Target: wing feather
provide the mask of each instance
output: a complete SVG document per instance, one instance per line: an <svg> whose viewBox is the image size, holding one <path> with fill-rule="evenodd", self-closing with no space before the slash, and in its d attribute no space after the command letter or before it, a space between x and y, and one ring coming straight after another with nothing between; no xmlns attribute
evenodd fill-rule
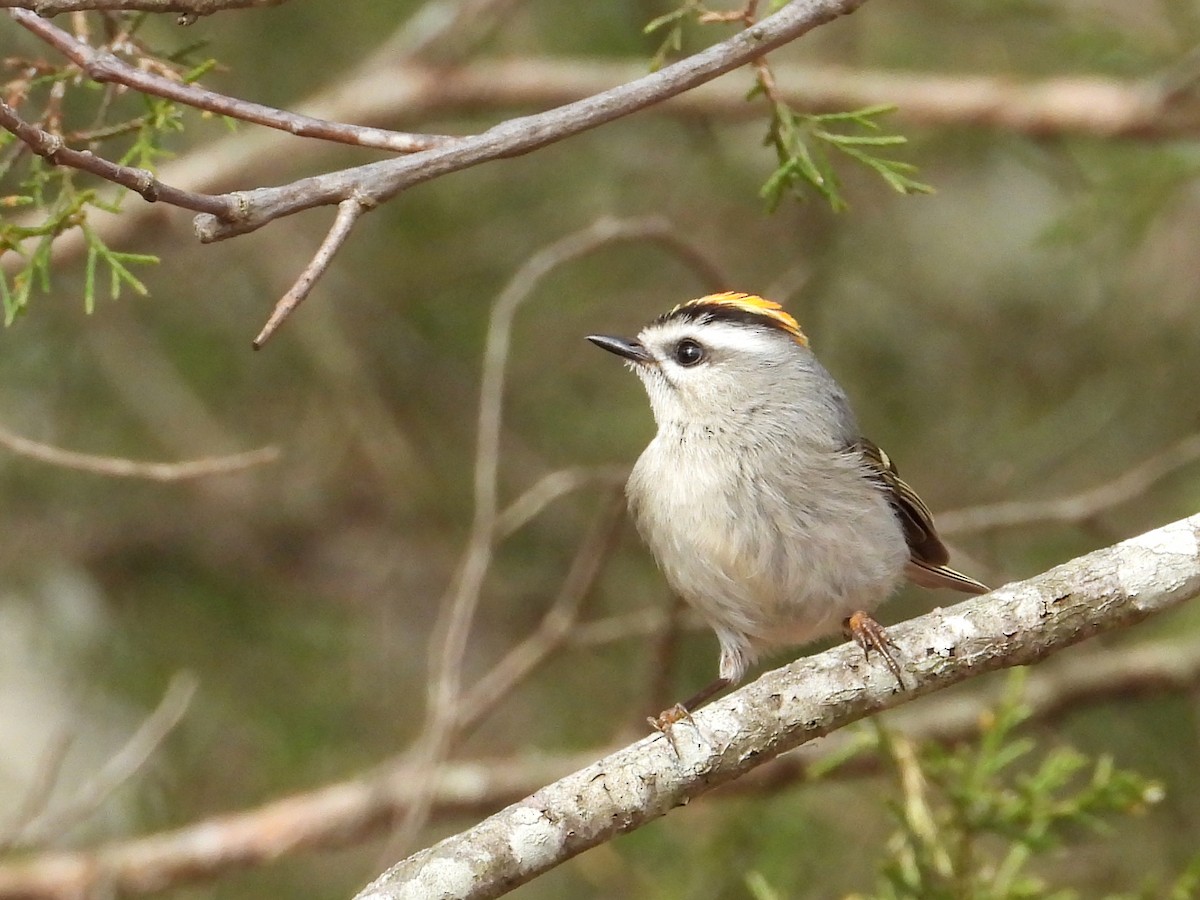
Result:
<svg viewBox="0 0 1200 900"><path fill-rule="evenodd" d="M985 593L990 589L980 582L948 567L950 553L937 533L930 510L917 494L901 477L890 457L879 446L864 438L859 438L853 445L868 465L870 476L880 484L900 521L910 553L910 562L906 569L906 576L916 584L926 587L942 587L970 593Z"/></svg>

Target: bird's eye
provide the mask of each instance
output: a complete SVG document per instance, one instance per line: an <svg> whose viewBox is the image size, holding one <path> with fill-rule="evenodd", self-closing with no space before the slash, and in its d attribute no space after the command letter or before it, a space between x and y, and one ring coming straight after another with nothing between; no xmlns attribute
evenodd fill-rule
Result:
<svg viewBox="0 0 1200 900"><path fill-rule="evenodd" d="M703 347L697 341L686 338L678 342L674 350L674 359L679 365L687 367L693 366L702 361L706 355Z"/></svg>

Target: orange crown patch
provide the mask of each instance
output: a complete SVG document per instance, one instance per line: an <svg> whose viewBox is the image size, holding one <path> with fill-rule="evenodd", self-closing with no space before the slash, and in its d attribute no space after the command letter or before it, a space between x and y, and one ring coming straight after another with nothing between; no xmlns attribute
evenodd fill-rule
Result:
<svg viewBox="0 0 1200 900"><path fill-rule="evenodd" d="M795 318L785 311L780 304L755 295L739 292L723 292L702 297L682 303L670 311L662 318L709 316L713 318L724 318L760 323L784 331L803 346L808 346L808 341Z"/></svg>

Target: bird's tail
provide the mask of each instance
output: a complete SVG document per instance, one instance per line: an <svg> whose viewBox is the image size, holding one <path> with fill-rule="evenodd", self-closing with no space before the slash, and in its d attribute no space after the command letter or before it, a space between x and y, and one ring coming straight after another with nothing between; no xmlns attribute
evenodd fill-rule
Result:
<svg viewBox="0 0 1200 900"><path fill-rule="evenodd" d="M905 576L913 583L926 588L944 588L972 594L983 594L989 592L990 588L978 581L945 565L934 565L911 559L906 565Z"/></svg>

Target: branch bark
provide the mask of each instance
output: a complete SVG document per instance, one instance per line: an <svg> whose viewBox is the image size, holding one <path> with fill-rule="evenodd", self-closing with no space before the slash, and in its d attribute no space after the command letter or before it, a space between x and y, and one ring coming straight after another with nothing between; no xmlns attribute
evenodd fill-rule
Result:
<svg viewBox="0 0 1200 900"><path fill-rule="evenodd" d="M68 12L92 10L105 11L137 11L153 13L179 13L190 17L210 15L225 10L275 6L280 5L288 0L0 0L0 8L25 9L47 18Z"/></svg>
<svg viewBox="0 0 1200 900"><path fill-rule="evenodd" d="M859 649L845 644L774 671L695 714L693 723L679 722L668 735L654 734L543 789L476 825L396 864L356 896L358 900L410 900L432 898L496 898L587 849L636 828L757 767L782 752L868 716L989 671L1032 663L1092 635L1130 625L1200 594L1200 514L1054 568L1047 573L890 628L900 658L906 661L915 687L899 693L885 667L863 662Z"/></svg>
<svg viewBox="0 0 1200 900"><path fill-rule="evenodd" d="M335 204L355 196L369 205L385 202L406 188L492 160L523 154L664 101L741 66L809 32L819 26L856 10L866 0L793 0L777 12L728 39L658 71L590 97L543 113L507 120L482 133L398 159L392 159L307 178L285 185L227 194L237 210L231 215L198 214L194 227L201 242L211 242L251 232L276 219L318 206Z"/></svg>
<svg viewBox="0 0 1200 900"><path fill-rule="evenodd" d="M87 850L44 854L0 867L0 900L59 900L90 895L102 888L124 895L143 894L272 862L296 852L356 844L387 829L409 805L417 789L413 765L405 761L359 777L176 829ZM971 633L975 618L959 618L960 607L915 619L907 628L929 644L928 660L946 662L956 640L974 648L973 653L1019 638L1033 640L1004 621L1016 597L1035 607L1045 598L1050 616L1041 627L1067 631L1068 639L1081 636L1088 626L1078 625L1078 605L1087 606L1090 598L1106 598L1094 604L1122 617L1127 613L1111 609L1124 596L1138 596L1144 609L1134 617L1183 601L1200 590L1195 543L1200 515L1077 561L1023 585L1011 585L976 604L987 614L990 631ZM1048 720L1079 704L1190 689L1200 678L1200 648L1153 643L1111 653L1064 656L1036 669L1026 685L1026 700L1034 720ZM446 763L429 776L435 783L434 807L442 814L479 814L526 796L542 785L596 759L597 753ZM952 742L971 738L992 698L961 695L888 713L890 726L914 741ZM846 732L839 732L815 747L805 747L728 785L724 792L772 789L806 779L813 764L842 754ZM852 651L842 664L818 663L853 687L860 682L861 657ZM877 772L878 758L865 754L837 768L838 778ZM1053 599L1072 580L1078 592L1070 623L1060 619ZM892 686L872 671L870 677L887 698ZM1141 573L1112 588L1106 586L1129 570ZM788 667L801 673L824 656ZM841 703L846 685L829 695ZM888 632L899 637L907 626L893 626ZM695 716L702 724L711 713L706 709ZM968 660L969 674L984 670ZM688 738L681 729L676 740Z"/></svg>

